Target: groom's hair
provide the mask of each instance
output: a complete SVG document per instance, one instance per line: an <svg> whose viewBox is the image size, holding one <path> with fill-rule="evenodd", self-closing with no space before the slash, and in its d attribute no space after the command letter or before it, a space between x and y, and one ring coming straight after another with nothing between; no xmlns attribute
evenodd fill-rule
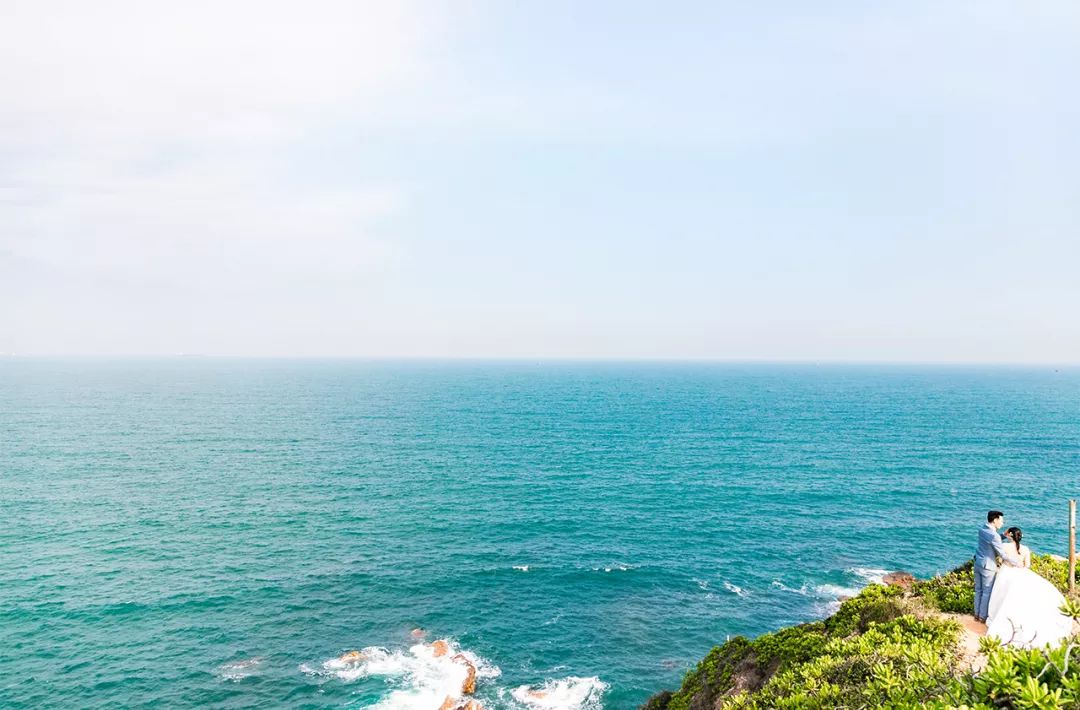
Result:
<svg viewBox="0 0 1080 710"><path fill-rule="evenodd" d="M1002 511L992 510L987 513L987 522L992 522L996 519L1003 516Z"/></svg>

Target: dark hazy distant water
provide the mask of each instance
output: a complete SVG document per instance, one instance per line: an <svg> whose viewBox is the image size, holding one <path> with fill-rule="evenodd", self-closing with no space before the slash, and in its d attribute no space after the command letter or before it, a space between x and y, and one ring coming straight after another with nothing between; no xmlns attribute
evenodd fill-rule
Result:
<svg viewBox="0 0 1080 710"><path fill-rule="evenodd" d="M836 595L892 568L927 575L963 562L986 507L1001 507L1037 551L1063 551L1065 498L1080 495L1080 371L1073 369L665 364L287 362L179 359L114 361L0 360L0 707L91 707L401 706L441 692L442 669L410 653L409 629L420 626L483 659L479 696L489 708L517 707L514 688L545 685L566 706L631 708L658 689L675 686L686 668L729 634L755 634L823 614ZM373 646L387 649L371 667L337 668L323 664L347 649Z"/></svg>

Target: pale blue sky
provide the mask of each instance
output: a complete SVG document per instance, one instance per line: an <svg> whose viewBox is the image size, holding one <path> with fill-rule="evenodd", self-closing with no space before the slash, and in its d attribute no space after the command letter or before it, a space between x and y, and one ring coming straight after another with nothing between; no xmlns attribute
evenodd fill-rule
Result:
<svg viewBox="0 0 1080 710"><path fill-rule="evenodd" d="M189 352L238 355L670 358L1080 362L1080 6L1072 2L719 3L537 2L407 3L64 3L7 1L0 12L0 351L57 354L162 354Z"/></svg>

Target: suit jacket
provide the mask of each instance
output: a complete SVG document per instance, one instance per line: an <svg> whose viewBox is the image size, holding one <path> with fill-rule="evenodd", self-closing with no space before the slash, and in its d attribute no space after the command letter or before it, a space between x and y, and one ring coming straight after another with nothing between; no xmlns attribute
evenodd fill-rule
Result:
<svg viewBox="0 0 1080 710"><path fill-rule="evenodd" d="M1002 543L1001 535L988 523L979 529L977 547L975 557L975 569L998 570L996 558L1000 557L1004 563L1010 566L1018 566L1018 561L1016 555Z"/></svg>

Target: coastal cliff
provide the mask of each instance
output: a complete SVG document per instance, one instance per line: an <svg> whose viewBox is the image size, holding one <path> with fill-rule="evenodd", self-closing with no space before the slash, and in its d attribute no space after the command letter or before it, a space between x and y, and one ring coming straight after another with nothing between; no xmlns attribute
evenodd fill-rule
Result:
<svg viewBox="0 0 1080 710"><path fill-rule="evenodd" d="M916 708L978 710L997 708L1080 709L1080 638L1049 650L1022 650L1002 647L997 641L978 636L979 630L969 615L974 597L971 562L948 573L921 582L898 576L889 584L872 585L853 598L843 601L838 611L827 619L783 629L752 640L737 636L714 649L686 675L679 690L657 693L642 706L642 710L762 710L770 707L809 710L844 708ZM1067 593L1067 565L1057 557L1034 556L1032 568ZM1080 620L1080 599L1067 600L1065 612Z"/></svg>

